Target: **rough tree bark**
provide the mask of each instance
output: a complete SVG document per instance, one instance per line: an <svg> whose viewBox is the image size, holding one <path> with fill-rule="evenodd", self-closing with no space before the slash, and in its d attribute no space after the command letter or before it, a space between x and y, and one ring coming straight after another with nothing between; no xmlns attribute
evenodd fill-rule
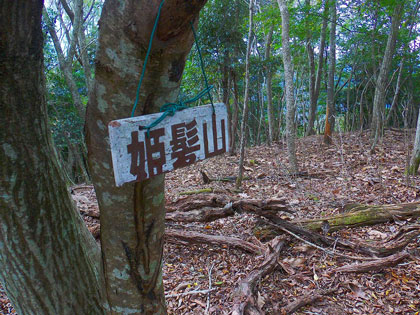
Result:
<svg viewBox="0 0 420 315"><path fill-rule="evenodd" d="M160 175L139 183L125 185L119 188L115 187L108 137L107 126L111 120L129 117L133 106L138 82L150 36L161 1L136 0L124 1L105 1L100 22L100 33L96 61L95 82L92 95L87 108L86 137L89 153L89 164L101 213L101 239L104 275L107 280L105 286L108 303L107 307L112 313L149 314L162 314L166 313L161 271L165 215L164 202L164 176ZM149 114L157 111L164 103L176 101L187 56L193 44L190 22L196 23L200 9L204 6L206 0L166 0L163 6L141 90L137 114Z"/></svg>
<svg viewBox="0 0 420 315"><path fill-rule="evenodd" d="M398 31L404 7L404 1L396 3L392 17L391 29L387 40L387 44L376 84L373 105L373 113L371 127L373 142L371 149L373 151L376 146L382 131L384 117L383 117L386 95L386 89L388 78L388 76L392 61L392 57L394 53Z"/></svg>
<svg viewBox="0 0 420 315"><path fill-rule="evenodd" d="M291 57L290 45L289 30L289 12L285 0L277 0L281 12L282 26L282 43L285 83L286 87L285 88L287 109L286 128L286 133L289 164L290 172L295 175L298 171L298 168L296 154L296 143L295 124L295 116L296 106L294 98L293 71L293 67Z"/></svg>
<svg viewBox="0 0 420 315"><path fill-rule="evenodd" d="M0 156L2 166L0 170L0 279L17 313L22 314L103 314L102 305L99 249L77 212L65 184L64 176L59 166L47 123L47 113L45 99L45 84L43 70L43 37L41 27L41 16L43 1L13 1L1 0L0 5Z"/></svg>
<svg viewBox="0 0 420 315"><path fill-rule="evenodd" d="M335 123L335 89L334 80L336 61L336 21L337 17L336 10L336 0L329 0L329 9L331 18L330 35L330 46L328 70L327 99L327 103L325 123L324 138L324 144L332 144L332 134L334 129Z"/></svg>
<svg viewBox="0 0 420 315"><path fill-rule="evenodd" d="M243 173L243 168L245 151L246 139L246 130L247 122L249 107L248 105L249 101L249 67L250 69L249 63L251 52L251 46L253 22L253 14L254 0L249 0L249 23L248 38L246 58L245 71L245 91L244 98L243 115L241 125L241 132L240 153L240 157L238 175L236 183L236 188L240 187L242 183Z"/></svg>

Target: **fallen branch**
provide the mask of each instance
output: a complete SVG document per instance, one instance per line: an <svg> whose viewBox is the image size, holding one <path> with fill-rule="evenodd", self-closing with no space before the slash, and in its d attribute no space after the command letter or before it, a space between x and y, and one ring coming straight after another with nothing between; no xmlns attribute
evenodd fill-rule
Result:
<svg viewBox="0 0 420 315"><path fill-rule="evenodd" d="M238 238L225 236L213 235L209 235L196 232L167 229L165 232L165 238L168 242L173 243L185 245L193 244L210 244L220 246L228 246L242 250L246 252L258 255L263 252L263 248L251 243Z"/></svg>
<svg viewBox="0 0 420 315"><path fill-rule="evenodd" d="M408 252L404 251L399 253L383 258L378 259L374 261L353 264L337 268L328 273L339 273L337 272L345 273L349 273L353 272L358 273L381 270L386 267L391 267L396 265L402 261L410 256Z"/></svg>
<svg viewBox="0 0 420 315"><path fill-rule="evenodd" d="M313 303L321 298L326 295L328 295L337 291L338 287L333 288L325 290L316 290L312 292L305 294L303 297L299 298L293 302L288 304L287 306L283 308L283 313L287 314L291 314L298 310L298 309L302 307Z"/></svg>
<svg viewBox="0 0 420 315"><path fill-rule="evenodd" d="M267 223L273 228L279 231L283 232L288 231L302 236L310 240L314 243L320 245L324 245L332 247L338 247L351 250L355 252L366 254L372 256L378 256L379 250L375 248L367 246L363 246L344 240L340 240L330 237L324 236L299 226L293 222L286 221L276 216L260 213L260 217L261 216L269 220ZM344 255L342 255L348 258L357 259L362 259L362 257L355 257ZM328 250L322 249L326 251Z"/></svg>
<svg viewBox="0 0 420 315"><path fill-rule="evenodd" d="M360 260L376 260L376 258L369 257L353 256L343 254L333 251L328 250L324 248L314 244L302 238L290 231L278 225L276 225L278 228L292 236L308 245L321 250L332 256L338 256L351 259Z"/></svg>
<svg viewBox="0 0 420 315"><path fill-rule="evenodd" d="M355 243L347 240L330 237L315 233L306 228L298 226L298 224L294 221L289 222L282 219L277 216L269 215L260 212L259 215L269 220L268 223L273 229L284 232L283 229L305 237L306 238L317 244L346 249L357 253L361 253L377 257L383 257L391 255L402 250L414 239L420 234L420 226L416 225L404 228L394 237L384 244L380 244L376 247L361 243ZM347 257L351 258L353 257L349 256Z"/></svg>
<svg viewBox="0 0 420 315"><path fill-rule="evenodd" d="M203 189L196 190L190 191L180 192L179 195L193 195L203 193L209 193L213 192L213 189L211 188L205 188Z"/></svg>
<svg viewBox="0 0 420 315"><path fill-rule="evenodd" d="M271 272L276 269L278 265L277 260L285 244L284 238L277 237L272 241L270 246L268 246L270 252L266 254L266 257L264 261L258 268L253 270L245 279L241 280L234 292L234 303L232 315L253 314L263 314L257 302L257 296L256 288L258 281Z"/></svg>
<svg viewBox="0 0 420 315"><path fill-rule="evenodd" d="M204 184L208 184L215 181L218 182L235 182L237 178L237 176L229 176L218 178L211 178L202 170L200 170L201 176L202 174L202 179ZM243 180L248 180L251 178L247 177L244 177Z"/></svg>
<svg viewBox="0 0 420 315"><path fill-rule="evenodd" d="M328 221L330 227L330 231L334 231L346 228L348 228L371 225L393 221L394 219L403 220L409 218L415 218L420 217L420 202L411 203L388 205L359 205L352 207L351 212L344 213L339 215L315 219L295 221L296 224L300 224L308 229L315 231L322 231L322 221Z"/></svg>

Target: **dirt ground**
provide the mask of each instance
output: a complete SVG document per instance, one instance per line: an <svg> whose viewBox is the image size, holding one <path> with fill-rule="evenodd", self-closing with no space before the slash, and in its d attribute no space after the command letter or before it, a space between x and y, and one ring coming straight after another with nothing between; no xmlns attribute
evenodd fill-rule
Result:
<svg viewBox="0 0 420 315"><path fill-rule="evenodd" d="M369 152L369 133L336 134L333 145L326 148L320 135L299 139L298 156L300 171L312 175L295 177L287 174L287 151L284 143L277 143L270 146L260 146L247 149L245 176L249 178L243 182L242 192L234 190L234 182L214 182L204 185L199 170L204 170L212 179L237 175L239 156L226 155L199 162L192 166L174 171L166 175L166 195L168 205L180 198L180 192L212 187L214 192L233 199L256 198L266 200L272 198L284 198L294 214L287 214L288 219L313 218L342 213L346 204L393 204L420 201L420 177L405 175L407 159L410 153L413 134L388 130L374 155ZM280 255L279 268L261 280L258 286L258 305L268 314L281 314L284 306L305 294L317 289L338 288L335 292L310 305L301 308L294 314L420 314L420 238L418 237L408 246L412 255L397 266L369 273L329 274L328 270L357 262L351 259L330 255L293 238ZM163 268L166 295L173 295L194 290L208 290L210 277L213 290L210 295L202 294L167 297L168 314L204 314L207 307L210 314L229 314L233 306L233 293L237 283L262 262L264 256L255 256L226 246L194 245L189 246L165 244ZM208 223L167 223L167 227L209 234L232 236L257 244L263 240L255 227L258 219L251 214L242 213ZM391 223L342 230L331 234L336 238L368 243L372 246L381 246L385 240L405 226L420 222L413 219L404 221L396 220ZM97 236L99 223L98 212L94 191L91 185L80 185L72 188L73 196L90 230ZM0 314L14 314L13 309L0 286Z"/></svg>

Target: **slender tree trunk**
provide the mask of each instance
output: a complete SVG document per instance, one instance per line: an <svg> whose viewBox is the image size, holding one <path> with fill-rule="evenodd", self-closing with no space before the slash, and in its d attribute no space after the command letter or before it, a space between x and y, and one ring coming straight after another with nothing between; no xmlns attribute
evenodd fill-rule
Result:
<svg viewBox="0 0 420 315"><path fill-rule="evenodd" d="M351 71L348 87L346 93L346 111L344 127L345 131L349 129L350 109L350 104L351 86L351 82L353 74L354 67L353 65L352 73Z"/></svg>
<svg viewBox="0 0 420 315"><path fill-rule="evenodd" d="M234 70L231 70L231 75L233 84L234 98L234 106L232 115L231 132L230 131L231 136L229 140L230 140L230 150L229 150L231 155L234 155L236 150L235 143L236 145L237 131L238 124L239 110L239 96L237 84L237 80L236 75Z"/></svg>
<svg viewBox="0 0 420 315"><path fill-rule="evenodd" d="M96 65L94 89L87 109L86 134L90 170L95 187L101 214L101 244L106 282L105 288L110 312L117 314L165 314L166 310L162 277L162 258L165 212L164 175L159 175L144 181L125 185L119 188L115 186L108 137L107 125L111 120L129 117L133 106L136 90L152 29L157 14L160 1L135 0L106 1L102 10ZM206 1L202 0L179 1L175 0L166 0L163 6L141 89L137 114L148 114L157 112L164 103L175 101L178 94L185 62L193 43L193 39L190 22L197 22L198 13Z"/></svg>
<svg viewBox="0 0 420 315"><path fill-rule="evenodd" d="M249 77L249 63L251 52L251 43L253 31L252 32L253 26L253 16L254 0L249 0L249 23L248 38L245 69L245 88L244 99L243 114L241 126L241 131L240 154L239 169L236 184L236 188L241 187L243 174L243 168L245 151L246 139L246 127L248 115L249 108L248 104L249 100L249 89L250 91L249 84L250 86Z"/></svg>
<svg viewBox="0 0 420 315"><path fill-rule="evenodd" d="M270 146L273 141L275 131L274 130L274 120L273 109L272 86L272 73L270 64L266 64L266 81L267 101L267 105L268 127L268 143ZM266 38L265 57L265 61L268 62L270 61L271 47L274 28L272 24Z"/></svg>
<svg viewBox="0 0 420 315"><path fill-rule="evenodd" d="M328 16L328 1L325 1L324 5L323 24L322 24L320 41L318 61L318 66L316 74L316 78L314 73L315 69L313 50L311 46L307 47L308 53L308 57L311 71L310 78L310 88L313 84L313 93L310 92L310 107L308 123L308 127L306 130L306 136L315 135L314 126L316 115L317 103L320 91L322 76L323 65L325 45L326 38L326 34L328 23L327 14Z"/></svg>
<svg viewBox="0 0 420 315"><path fill-rule="evenodd" d="M420 114L418 114L417 126L416 131L415 139L412 153L408 170L407 169L408 174L415 175L417 174L419 168L420 162Z"/></svg>
<svg viewBox="0 0 420 315"><path fill-rule="evenodd" d="M382 131L383 123L383 115L386 96L386 87L388 79L388 75L391 65L396 43L400 23L404 6L404 2L399 2L396 6L393 13L390 33L389 33L386 47L376 84L373 105L372 122L371 124L373 143L371 148L372 152L375 148Z"/></svg>
<svg viewBox="0 0 420 315"><path fill-rule="evenodd" d="M373 27L371 37L371 53L372 73L373 80L374 84L376 82L377 70L377 60L376 53L377 55L376 48L376 37L378 21L378 15L380 4L379 5L379 0L374 0L375 9L373 17Z"/></svg>
<svg viewBox="0 0 420 315"><path fill-rule="evenodd" d="M308 38L307 41L306 48L308 56L309 68L310 71L309 76L309 110L308 125L305 132L306 136L314 134L313 125L314 125L316 109L317 102L314 98L315 90L315 80L316 82L315 70L314 51L312 45L311 47L310 38Z"/></svg>
<svg viewBox="0 0 420 315"><path fill-rule="evenodd" d="M289 12L285 0L277 0L280 9L282 21L282 34L283 56L285 83L287 111L286 126L286 133L288 153L290 172L294 174L298 173L298 168L296 154L296 134L294 126L295 126L295 113L296 109L294 97L293 74L293 70L290 47L289 28Z"/></svg>
<svg viewBox="0 0 420 315"><path fill-rule="evenodd" d="M329 61L328 74L327 97L327 105L325 126L324 137L324 144L332 144L332 134L334 130L335 122L335 88L334 80L336 61L336 21L337 17L336 12L336 0L329 0L329 7L331 19L330 34L330 46Z"/></svg>
<svg viewBox="0 0 420 315"><path fill-rule="evenodd" d="M48 127L45 97L45 86L43 62L43 38L41 26L42 1L0 1L0 97L0 154L2 166L0 172L0 278L9 298L18 314L103 314L99 249L74 206L66 186L63 173L59 165Z"/></svg>

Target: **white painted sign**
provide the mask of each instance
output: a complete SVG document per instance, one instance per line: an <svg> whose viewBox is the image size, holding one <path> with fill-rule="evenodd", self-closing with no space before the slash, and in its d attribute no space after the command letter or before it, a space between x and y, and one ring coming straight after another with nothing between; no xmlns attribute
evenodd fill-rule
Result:
<svg viewBox="0 0 420 315"><path fill-rule="evenodd" d="M214 107L214 113L211 105L189 108L176 112L174 116L168 116L156 126L150 129L149 137L145 128L163 114L161 113L111 121L108 126L115 180L117 187L129 182L139 181L185 166L192 164L197 161L218 155L228 151L228 118L226 106L222 103L216 103Z"/></svg>

